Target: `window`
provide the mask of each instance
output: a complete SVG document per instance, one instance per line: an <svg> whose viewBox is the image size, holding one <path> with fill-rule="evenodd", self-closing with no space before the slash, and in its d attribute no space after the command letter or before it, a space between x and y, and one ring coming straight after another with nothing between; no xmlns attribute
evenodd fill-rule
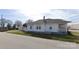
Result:
<svg viewBox="0 0 79 59"><path fill-rule="evenodd" d="M36 28L38 31L38 26Z"/></svg>
<svg viewBox="0 0 79 59"><path fill-rule="evenodd" d="M49 27L50 31L52 28L53 27Z"/></svg>
<svg viewBox="0 0 79 59"><path fill-rule="evenodd" d="M42 26L37 26L36 29L38 30L39 29L40 31L41 27Z"/></svg>
<svg viewBox="0 0 79 59"><path fill-rule="evenodd" d="M39 26L39 29L41 29L41 26Z"/></svg>
<svg viewBox="0 0 79 59"><path fill-rule="evenodd" d="M63 24L59 24L59 28L64 29L65 29L65 25Z"/></svg>
<svg viewBox="0 0 79 59"><path fill-rule="evenodd" d="M30 29L32 29L32 26L30 26Z"/></svg>

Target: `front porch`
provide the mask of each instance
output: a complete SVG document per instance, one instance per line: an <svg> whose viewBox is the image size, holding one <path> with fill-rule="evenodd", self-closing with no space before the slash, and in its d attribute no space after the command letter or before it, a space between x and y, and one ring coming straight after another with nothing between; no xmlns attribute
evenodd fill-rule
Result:
<svg viewBox="0 0 79 59"><path fill-rule="evenodd" d="M67 24L59 24L58 29L59 27L59 32L62 33L66 33L66 35L68 31L67 26Z"/></svg>

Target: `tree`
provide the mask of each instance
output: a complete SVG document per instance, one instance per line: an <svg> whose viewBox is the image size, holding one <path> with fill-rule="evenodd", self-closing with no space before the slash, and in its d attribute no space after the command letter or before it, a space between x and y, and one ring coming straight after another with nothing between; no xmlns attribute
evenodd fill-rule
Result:
<svg viewBox="0 0 79 59"><path fill-rule="evenodd" d="M12 27L13 23L11 20L10 20L6 20L7 24L11 25Z"/></svg>
<svg viewBox="0 0 79 59"><path fill-rule="evenodd" d="M1 27L1 31L4 31L5 29L6 19L5 19L1 17L0 22Z"/></svg>
<svg viewBox="0 0 79 59"><path fill-rule="evenodd" d="M1 29L0 30L3 31L7 29L7 26L11 27L12 23L12 21L10 20L6 20L8 19L3 18L3 15L1 15L0 23Z"/></svg>
<svg viewBox="0 0 79 59"><path fill-rule="evenodd" d="M10 20L6 20L7 24L7 29L10 30L12 29L12 24L14 23Z"/></svg>
<svg viewBox="0 0 79 59"><path fill-rule="evenodd" d="M7 29L10 30L11 29L11 25L9 24L7 24Z"/></svg>
<svg viewBox="0 0 79 59"><path fill-rule="evenodd" d="M22 25L22 22L20 20L16 20L18 21L15 21L15 26L18 30Z"/></svg>
<svg viewBox="0 0 79 59"><path fill-rule="evenodd" d="M34 21L31 19L28 19L26 22L26 23L30 23Z"/></svg>
<svg viewBox="0 0 79 59"><path fill-rule="evenodd" d="M13 24L13 29L16 29L16 24Z"/></svg>

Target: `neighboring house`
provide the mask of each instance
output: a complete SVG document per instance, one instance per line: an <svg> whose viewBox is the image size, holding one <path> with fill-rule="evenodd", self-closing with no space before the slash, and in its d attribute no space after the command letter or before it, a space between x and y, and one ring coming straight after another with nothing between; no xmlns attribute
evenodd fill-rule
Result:
<svg viewBox="0 0 79 59"><path fill-rule="evenodd" d="M71 22L70 21L66 21L61 19L45 19L45 16L44 18L34 22L28 23L27 22L27 26L25 30L24 28L25 31L34 32L40 32L48 34L51 33L63 34L67 34L67 23Z"/></svg>

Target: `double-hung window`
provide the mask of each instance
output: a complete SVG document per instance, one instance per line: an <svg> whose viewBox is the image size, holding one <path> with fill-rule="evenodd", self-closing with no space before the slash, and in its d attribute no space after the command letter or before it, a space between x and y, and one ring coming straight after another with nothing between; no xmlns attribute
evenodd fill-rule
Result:
<svg viewBox="0 0 79 59"><path fill-rule="evenodd" d="M36 29L39 30L41 29L41 26L37 26Z"/></svg>
<svg viewBox="0 0 79 59"><path fill-rule="evenodd" d="M30 29L32 29L32 26L30 26Z"/></svg>
<svg viewBox="0 0 79 59"><path fill-rule="evenodd" d="M52 27L50 25L49 29L52 30Z"/></svg>

